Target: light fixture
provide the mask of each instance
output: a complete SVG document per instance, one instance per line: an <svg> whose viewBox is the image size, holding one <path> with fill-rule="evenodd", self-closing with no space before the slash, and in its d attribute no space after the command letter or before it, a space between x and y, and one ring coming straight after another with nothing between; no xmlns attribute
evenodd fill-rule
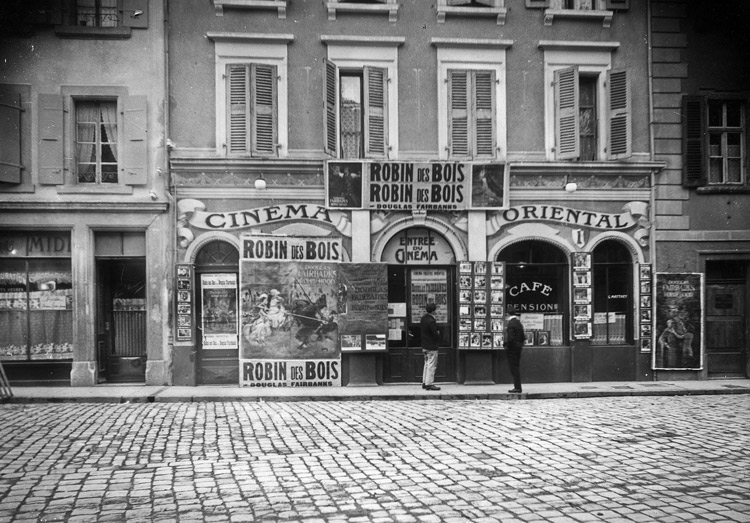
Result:
<svg viewBox="0 0 750 523"><path fill-rule="evenodd" d="M262 172L261 172L258 177L254 182L254 185L257 190L262 190L266 189L267 184Z"/></svg>
<svg viewBox="0 0 750 523"><path fill-rule="evenodd" d="M567 182L564 188L566 192L571 193L575 192L577 189L577 184L574 182Z"/></svg>

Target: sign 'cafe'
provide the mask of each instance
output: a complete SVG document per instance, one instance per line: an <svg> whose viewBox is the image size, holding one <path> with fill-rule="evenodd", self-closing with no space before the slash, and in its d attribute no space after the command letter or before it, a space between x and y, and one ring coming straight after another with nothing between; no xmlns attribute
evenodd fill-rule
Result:
<svg viewBox="0 0 750 523"><path fill-rule="evenodd" d="M227 211L219 201L182 200L179 227L207 235L219 233L234 235L239 256L235 280L226 283L234 292L203 289L199 265L185 264L183 270L199 299L185 302L177 341L196 345L204 365L211 360L211 339L201 339L221 331L236 338L234 379L247 386L335 386L351 384L420 383L422 367L419 322L426 303L435 302L442 336L437 380L464 383L498 383L510 380L502 353L505 315L510 309L519 313L528 333L524 370L530 381L566 381L583 372L596 378L599 354L590 349L598 344L615 350L606 356L627 363L651 345L645 323L648 289L638 276L648 271L648 204L637 200L587 202L567 198L564 206L557 200L509 201L509 178L505 164L329 161L325 166L325 202L291 201ZM336 373L270 372L263 369L336 369ZM215 309L228 306L238 311L218 323ZM584 353L588 361L586 370L574 367Z"/></svg>

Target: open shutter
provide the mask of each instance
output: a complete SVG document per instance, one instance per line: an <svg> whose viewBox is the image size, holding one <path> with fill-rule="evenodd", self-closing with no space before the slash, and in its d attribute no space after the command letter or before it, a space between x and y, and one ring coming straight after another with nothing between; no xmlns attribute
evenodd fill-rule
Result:
<svg viewBox="0 0 750 523"><path fill-rule="evenodd" d="M619 159L631 157L632 151L632 134L630 92L627 71L608 71L607 85L609 109L609 134L608 153L609 159Z"/></svg>
<svg viewBox="0 0 750 523"><path fill-rule="evenodd" d="M452 70L448 72L448 116L449 156L469 156L469 136L468 132L469 112L470 111L468 91L469 85L469 76L468 71L462 70Z"/></svg>
<svg viewBox="0 0 750 523"><path fill-rule="evenodd" d="M142 95L124 97L123 101L124 109L123 123L124 127L124 151L118 161L122 167L119 171L123 174L119 182L129 185L142 185L147 183L148 140L147 109L147 97Z"/></svg>
<svg viewBox="0 0 750 523"><path fill-rule="evenodd" d="M338 74L337 65L325 59L324 88L324 149L327 154L334 157L338 157L338 124L337 120L338 112L338 101L339 97L338 86Z"/></svg>
<svg viewBox="0 0 750 523"><path fill-rule="evenodd" d="M249 141L248 137L249 123L249 75L248 66L237 64L227 65L227 105L228 109L227 120L227 145L228 153L249 153Z"/></svg>
<svg viewBox="0 0 750 523"><path fill-rule="evenodd" d="M21 183L22 160L21 147L21 118L22 114L21 97L20 93L16 93L0 90L0 182L16 184Z"/></svg>
<svg viewBox="0 0 750 523"><path fill-rule="evenodd" d="M122 0L122 25L126 27L137 28L148 28L148 0Z"/></svg>
<svg viewBox="0 0 750 523"><path fill-rule="evenodd" d="M252 117L252 154L257 155L275 155L277 151L277 71L276 66L253 64L251 71L252 101L251 113Z"/></svg>
<svg viewBox="0 0 750 523"><path fill-rule="evenodd" d="M496 150L496 140L495 129L496 125L495 116L496 112L495 105L495 71L477 71L474 73L475 119L474 140L475 148L474 155L484 157L494 157Z"/></svg>
<svg viewBox="0 0 750 523"><path fill-rule="evenodd" d="M39 184L45 184L56 185L64 183L64 160L63 137L63 96L56 94L40 94L38 98L39 108Z"/></svg>
<svg viewBox="0 0 750 523"><path fill-rule="evenodd" d="M364 71L364 88L365 156L369 158L383 158L387 157L388 148L387 139L387 69L365 66Z"/></svg>
<svg viewBox="0 0 750 523"><path fill-rule="evenodd" d="M682 117L683 131L683 186L688 187L697 187L706 185L705 144L705 104L702 96L684 96Z"/></svg>
<svg viewBox="0 0 750 523"><path fill-rule="evenodd" d="M579 92L578 67L572 67L554 71L555 123L556 153L556 159L572 159L580 157Z"/></svg>

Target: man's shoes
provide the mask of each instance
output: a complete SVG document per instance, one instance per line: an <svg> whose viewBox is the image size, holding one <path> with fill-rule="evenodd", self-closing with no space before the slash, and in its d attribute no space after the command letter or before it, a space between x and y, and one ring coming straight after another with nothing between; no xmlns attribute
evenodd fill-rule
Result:
<svg viewBox="0 0 750 523"><path fill-rule="evenodd" d="M423 385L423 389L431 391L437 391L441 390L440 387L438 387L434 385Z"/></svg>
<svg viewBox="0 0 750 523"><path fill-rule="evenodd" d="M523 390L514 388L508 391L510 393L522 393L522 391Z"/></svg>

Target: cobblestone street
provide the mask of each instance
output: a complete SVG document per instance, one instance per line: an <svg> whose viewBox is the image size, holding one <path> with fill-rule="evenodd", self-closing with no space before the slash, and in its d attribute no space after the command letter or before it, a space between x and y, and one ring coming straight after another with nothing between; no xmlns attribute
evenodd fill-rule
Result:
<svg viewBox="0 0 750 523"><path fill-rule="evenodd" d="M629 521L750 521L750 395L642 397L505 401L387 401L88 404L84 403L0 405L0 522L57 521L84 522L111 521L309 521L420 522L500 521L504 522Z"/></svg>

